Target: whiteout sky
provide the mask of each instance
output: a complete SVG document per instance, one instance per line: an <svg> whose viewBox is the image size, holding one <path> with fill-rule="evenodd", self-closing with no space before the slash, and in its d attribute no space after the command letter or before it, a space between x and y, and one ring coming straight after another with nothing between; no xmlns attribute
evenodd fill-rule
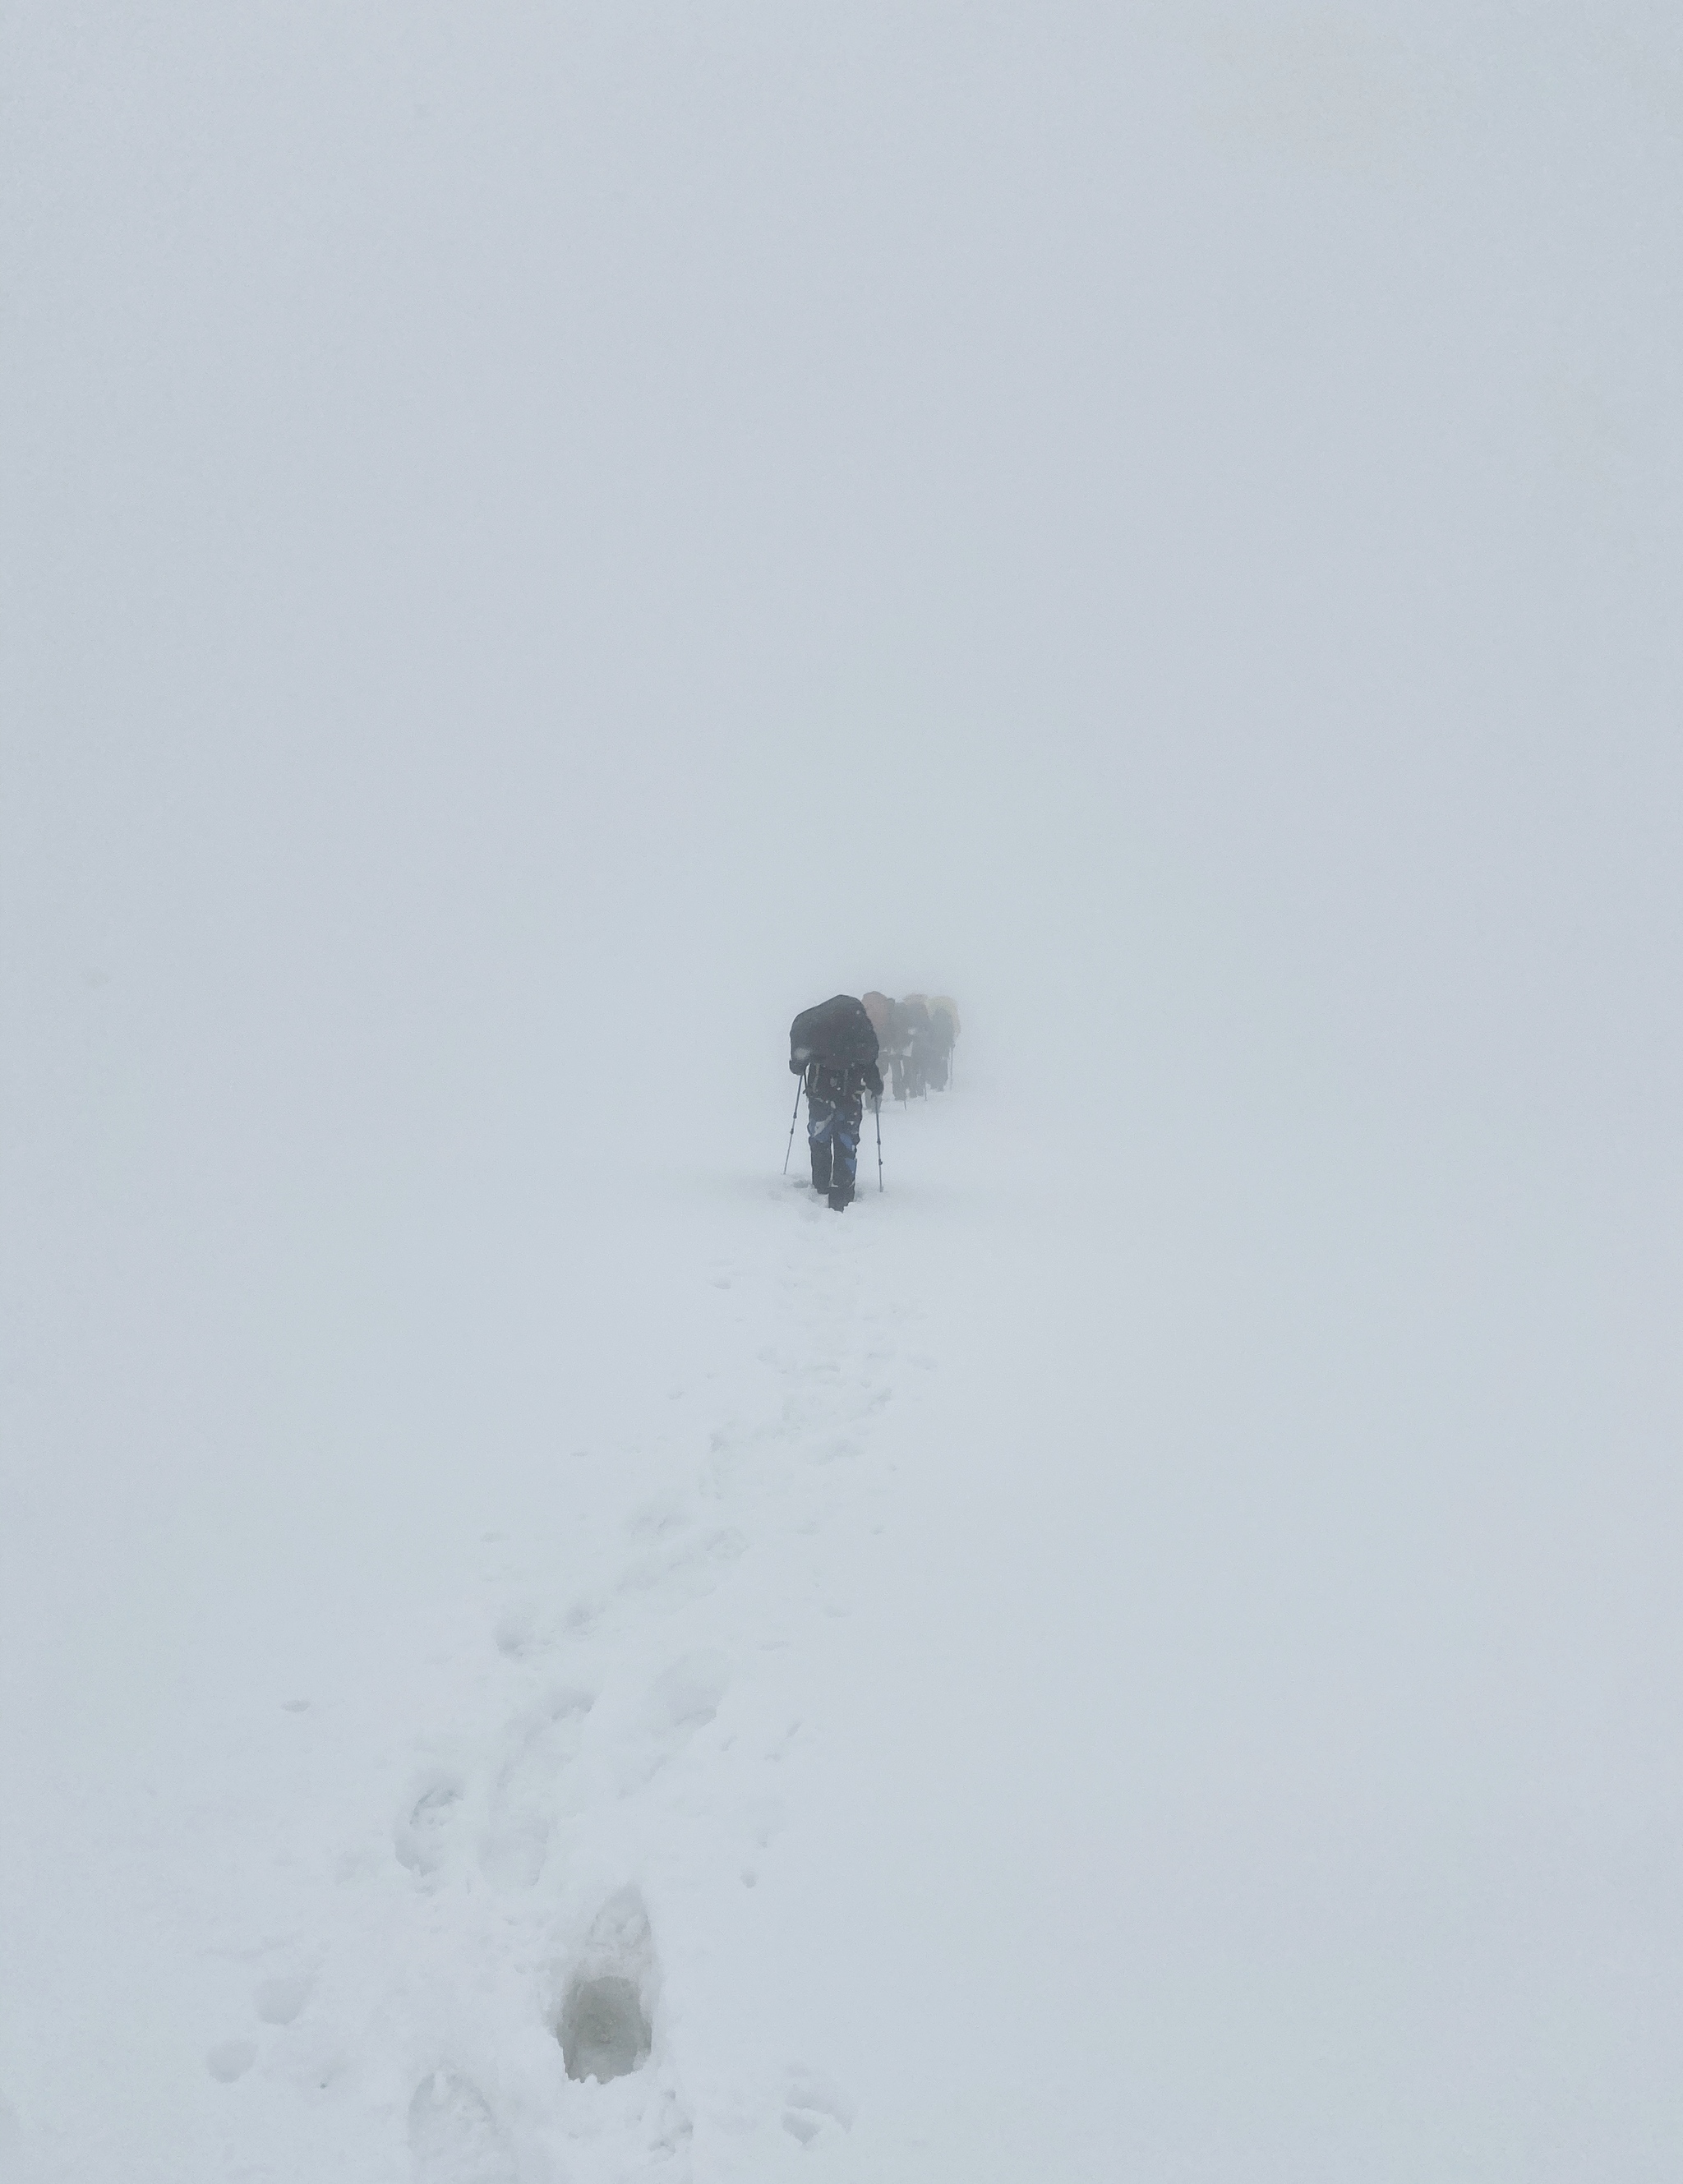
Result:
<svg viewBox="0 0 1683 2184"><path fill-rule="evenodd" d="M497 1040L499 1082L541 1067L527 1024L503 1053L510 994L601 993L594 1029L636 1039L652 983L743 1039L772 994L936 958L1012 997L1234 978L1342 1068L1518 1099L1671 1093L1641 1037L1664 926L1678 509L1679 53L1665 10L1318 10L784 11L198 9L10 10L6 65L8 684L14 960L87 959L142 990L171 1067L263 1053L277 1106L342 1036L388 1055L417 1020L461 1009Z"/></svg>
<svg viewBox="0 0 1683 2184"><path fill-rule="evenodd" d="M1683 34L1663 5L1112 8L171 5L8 5L0 40L0 860L6 1370L0 1586L12 1911L27 1940L1 1957L0 2102L27 2140L41 2042L103 2053L52 1938L78 1917L46 1850L145 1745L159 1688L211 1654L265 1674L265 1602L318 1587L342 1663L380 1641L346 1609L385 1537L425 1560L427 1500L465 1511L486 1469L666 1363L658 1198L775 1170L786 1125L788 1018L833 990L950 990L965 1011L961 1068L991 1095L928 1279L975 1279L962 1415L980 1429L993 1401L1069 1451L1100 1421L1180 1474L1162 1584L1212 1586L1207 1657L1153 1667L1161 1707L1192 1722L1223 1679L1220 1580L1262 1555L1304 1615L1271 1667L1333 1699L1285 1702L1272 1760L1419 1857L1424 1925L1481 1922L1503 1875L1519 1876L1441 2047L1592 2059L1541 2151L1523 2137L1526 2070L1460 2086L1456 2139L1418 2137L1436 2066L1417 2051L1388 2136L1382 2065L1328 2070L1399 2176L1675 2176L1683 1900L1678 1484L1683 839ZM1276 2115L1279 2159L1205 2170L1172 2116L1130 2140L1141 2176L1322 2175ZM1085 1536L1113 1486L1030 1438L1056 1538ZM1503 2025L1539 1982L1560 2001L1555 2047ZM1350 1988L1379 1983L1406 1918L1393 1903ZM1039 1769L1087 1732L1052 1708L1030 1741ZM1331 1720L1366 1722L1368 1774L1325 1745ZM1270 2072L1202 1986L1234 2071ZM1342 1610L1381 1602L1385 1636L1351 1645ZM1431 1956L1396 1975L1418 2020ZM1039 1209L989 1242L989 1204Z"/></svg>

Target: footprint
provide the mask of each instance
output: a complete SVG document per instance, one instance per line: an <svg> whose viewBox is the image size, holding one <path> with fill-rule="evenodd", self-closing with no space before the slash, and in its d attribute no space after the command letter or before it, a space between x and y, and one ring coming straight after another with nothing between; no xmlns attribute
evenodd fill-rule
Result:
<svg viewBox="0 0 1683 2184"><path fill-rule="evenodd" d="M581 1596L575 1599L562 1613L559 1625L560 1634L564 1637L577 1640L588 1635L601 1620L606 1611L605 1603L600 1598Z"/></svg>
<svg viewBox="0 0 1683 2184"><path fill-rule="evenodd" d="M627 1563L619 1580L620 1591L628 1594L660 1594L667 1607L701 1599L717 1589L733 1565L748 1550L746 1536L734 1529L717 1529L699 1537L666 1542Z"/></svg>
<svg viewBox="0 0 1683 2184"><path fill-rule="evenodd" d="M731 1680L731 1663L722 1653L707 1648L686 1655L658 1678L647 1696L646 1713L652 1729L667 1734L694 1733L715 1718Z"/></svg>
<svg viewBox="0 0 1683 2184"><path fill-rule="evenodd" d="M417 2184L518 2184L516 2166L506 2141L483 2097L467 2078L447 2064L434 2070L416 2088L408 2110L408 2137Z"/></svg>
<svg viewBox="0 0 1683 2184"><path fill-rule="evenodd" d="M438 1870L448 1854L450 1828L463 1793L463 1785L457 1777L440 1771L423 1779L404 1818L400 1819L394 1831L394 1850L400 1863L420 1876L430 1875Z"/></svg>
<svg viewBox="0 0 1683 2184"><path fill-rule="evenodd" d="M314 1982L306 1973L271 1977L259 1983L254 1996L254 2011L262 2022L276 2025L288 2025L297 2019L308 1999Z"/></svg>
<svg viewBox="0 0 1683 2184"><path fill-rule="evenodd" d="M595 1700L590 1691L558 1685L516 1724L510 1750L492 1796L488 1824L481 1847L481 1865L493 1885L511 1888L530 1888L540 1878L548 1854L562 1773L577 1754L583 1723Z"/></svg>
<svg viewBox="0 0 1683 2184"><path fill-rule="evenodd" d="M243 2075L256 2061L257 2050L254 2044L248 2041L231 2041L220 2043L210 2049L206 2057L206 2066L211 2075L220 2082L231 2084Z"/></svg>
<svg viewBox="0 0 1683 2184"><path fill-rule="evenodd" d="M605 2083L640 2070L648 2060L653 2046L652 2026L657 1980L651 1930L640 1894L628 1888L612 1898L598 1914L563 1990L553 2026L570 2079Z"/></svg>
<svg viewBox="0 0 1683 2184"><path fill-rule="evenodd" d="M823 2074L801 2066L794 2066L788 2074L782 2123L785 2131L807 2148L826 2136L833 2138L851 2130L856 2112L853 2101L836 2083Z"/></svg>
<svg viewBox="0 0 1683 2184"><path fill-rule="evenodd" d="M499 1618L493 1635L499 1651L507 1658L520 1661L527 1659L540 1647L537 1608L527 1602L508 1607Z"/></svg>

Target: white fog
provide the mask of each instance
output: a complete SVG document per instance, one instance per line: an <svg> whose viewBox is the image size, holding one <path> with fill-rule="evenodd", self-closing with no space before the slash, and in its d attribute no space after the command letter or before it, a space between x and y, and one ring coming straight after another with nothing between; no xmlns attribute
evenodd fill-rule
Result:
<svg viewBox="0 0 1683 2184"><path fill-rule="evenodd" d="M1683 1606L1679 1606L1683 816L1683 30L1655 4L697 7L11 0L0 28L0 2176L28 2184L1670 2184L1683 2170ZM852 1203L812 1189L790 1023L813 1003L950 994L962 1020L945 1089L865 1110Z"/></svg>

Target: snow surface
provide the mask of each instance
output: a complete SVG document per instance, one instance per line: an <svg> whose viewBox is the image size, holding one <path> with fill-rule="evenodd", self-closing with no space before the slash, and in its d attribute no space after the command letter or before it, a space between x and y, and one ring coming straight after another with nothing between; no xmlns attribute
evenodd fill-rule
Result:
<svg viewBox="0 0 1683 2184"><path fill-rule="evenodd" d="M1485 1412L1443 1388L1505 1322L1475 1295L1269 1298L1304 1246L1300 1178L1238 1222L1191 1194L1087 1190L1081 1165L1031 1148L1036 1103L987 1071L985 1034L967 1034L954 1092L885 1117L887 1178L841 1217L777 1175L774 1077L756 1154L578 1190L556 1249L585 1278L549 1298L542 1426L518 1438L415 1421L337 1446L265 1444L261 1412L176 1467L153 1444L130 1492L95 1498L74 1464L31 1478L29 1558L9 1558L6 2064L13 2170L24 2176L497 2179L951 2175L1576 2176L1591 2155L1676 2142L1669 1716L1675 1663L1637 1658L1668 1578L1669 1547L1613 1536L1596 1461L1546 1413L1584 1391L1569 1367L1532 1362L1543 1391ZM557 2032L577 1982L607 1977L634 1989L654 2032L646 2064L608 2082L569 2078ZM1526 1494L1511 1496L1502 1433L1527 1435ZM1385 1279L1386 1246L1352 1241L1351 1279ZM1381 1357L1353 1354L1396 1314Z"/></svg>
<svg viewBox="0 0 1683 2184"><path fill-rule="evenodd" d="M1678 1596L1683 950L1683 309L1676 10L1377 5L673 10L22 0L0 41L0 2177L31 2184L529 2184L837 2177L872 2184L1672 2184L1683 2171L1683 1612ZM953 993L965 1017L953 1091L884 1116L885 1181L839 1218L781 1177L794 1011L864 988Z"/></svg>

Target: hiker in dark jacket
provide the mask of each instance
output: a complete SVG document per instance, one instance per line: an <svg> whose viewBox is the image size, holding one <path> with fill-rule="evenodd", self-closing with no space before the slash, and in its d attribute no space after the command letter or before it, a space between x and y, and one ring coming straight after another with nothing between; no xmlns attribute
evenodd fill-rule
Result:
<svg viewBox="0 0 1683 2184"><path fill-rule="evenodd" d="M883 1087L878 1064L876 1033L861 1003L850 996L839 996L798 1017L791 1028L790 1071L804 1077L813 1189L825 1195L831 1210L843 1211L854 1197L858 1145L867 1093L879 1101Z"/></svg>

